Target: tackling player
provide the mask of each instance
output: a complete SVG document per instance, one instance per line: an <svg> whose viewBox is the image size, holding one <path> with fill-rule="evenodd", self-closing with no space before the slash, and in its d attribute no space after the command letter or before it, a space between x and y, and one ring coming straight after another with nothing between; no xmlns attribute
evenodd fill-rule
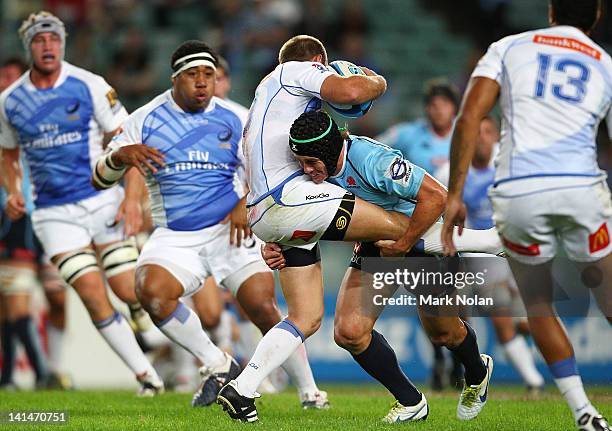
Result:
<svg viewBox="0 0 612 431"><path fill-rule="evenodd" d="M612 243L610 237L612 226L612 202L604 174L597 165L595 137L600 121L605 118L612 138L612 61L609 55L588 37L602 13L602 2L598 0L550 0L549 27L507 37L491 45L475 69L465 96L452 141L449 195L442 239L449 254L455 251L451 230L454 224L463 225L467 213L461 199L481 120L500 99L504 122L494 186L491 194L495 221L527 311L531 332L560 390L572 411L578 429L592 431L611 430L610 426L590 402L584 390L571 343L552 305L553 282L551 272L553 259L561 248L579 270L608 320L612 323Z"/></svg>
<svg viewBox="0 0 612 431"><path fill-rule="evenodd" d="M140 210L131 197L130 182L126 186L126 199L123 199L123 189L118 187L100 194L88 183L92 164L101 151L104 133L114 133L127 115L112 88L100 77L63 61L66 34L63 22L48 12L32 13L22 24L19 32L32 68L0 95L0 143L4 181L8 193L6 212L13 221L25 216L24 198L21 189L20 150L24 153L31 175L35 198L32 216L33 227L46 253L59 268L60 274L78 293L100 334L136 376L141 385L141 395L153 395L163 390L163 384L139 347L128 323L112 306L107 295L98 263L99 259L108 282L117 296L133 308L139 307L134 290L134 269L137 253L131 242L124 241L123 220L126 234L133 234L140 218L133 215Z"/></svg>
<svg viewBox="0 0 612 431"><path fill-rule="evenodd" d="M153 219L157 228L146 243L138 259L136 279L138 296L160 330L172 340L192 353L201 363L202 384L194 396L193 406L204 406L214 402L221 385L238 375L239 367L235 360L213 344L202 328L200 318L179 299L198 290L206 277L213 276L217 283L231 291L254 323L264 332L280 321L280 314L274 298L274 287L272 274L263 261L247 226L243 187L236 171L240 163L238 146L242 138L242 122L236 113L219 98L213 97L215 85L216 56L204 42L188 41L180 45L172 55L172 87L132 114L123 124L123 130L109 145L110 151L99 159L92 179L97 188L108 188L118 181L130 166L134 166L143 174L150 194ZM302 403L307 407L323 407L327 402L326 396L316 388L303 348L286 361L283 365L298 387ZM227 243L238 245L230 248Z"/></svg>

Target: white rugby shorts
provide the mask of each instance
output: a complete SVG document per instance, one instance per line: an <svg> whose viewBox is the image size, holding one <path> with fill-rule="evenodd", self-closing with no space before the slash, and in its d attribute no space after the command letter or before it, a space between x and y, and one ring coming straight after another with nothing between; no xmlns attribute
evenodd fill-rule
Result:
<svg viewBox="0 0 612 431"><path fill-rule="evenodd" d="M556 254L559 247L563 248L570 259L577 262L592 262L602 259L612 251L612 202L610 192L604 177L588 178L548 178L544 177L517 181L500 185L490 193L494 211L494 219L507 254L518 261L527 264L539 264L551 260Z"/></svg>
<svg viewBox="0 0 612 431"><path fill-rule="evenodd" d="M124 196L123 187L114 187L89 198L73 203L35 209L31 216L35 232L48 256L53 257L63 253L82 249L93 244L99 245L124 240L123 223L114 225L114 220Z"/></svg>
<svg viewBox="0 0 612 431"><path fill-rule="evenodd" d="M217 284L229 290L235 295L241 284L252 275L259 272L270 272L261 255L260 249L263 242L254 236L243 241L240 248L229 244L230 224L219 224L195 231L176 231L161 227L156 228L143 247L137 263L137 268L149 264L159 265L168 271L182 284L184 291L183 295L188 296L199 290L207 277L213 276Z"/></svg>
<svg viewBox="0 0 612 431"><path fill-rule="evenodd" d="M276 198L270 195L248 209L249 223L254 233L263 241L279 243L284 246L312 249L327 229L334 218L343 198L348 192L342 188L327 182L316 184L308 176L303 175L288 182Z"/></svg>

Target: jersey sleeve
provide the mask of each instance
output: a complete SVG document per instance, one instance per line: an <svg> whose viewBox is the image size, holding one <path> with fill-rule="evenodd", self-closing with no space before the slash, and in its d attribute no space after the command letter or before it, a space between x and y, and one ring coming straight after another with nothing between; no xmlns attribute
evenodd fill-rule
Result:
<svg viewBox="0 0 612 431"><path fill-rule="evenodd" d="M128 116L128 113L118 98L116 91L101 77L97 77L90 84L90 90L92 94L94 110L94 115L96 120L105 133L113 131L120 127Z"/></svg>
<svg viewBox="0 0 612 431"><path fill-rule="evenodd" d="M426 172L421 168L413 164L402 156L401 152L388 148L380 147L369 153L364 164L365 170L364 174L370 185L379 191L405 199L415 200L423 180Z"/></svg>
<svg viewBox="0 0 612 431"><path fill-rule="evenodd" d="M10 123L6 114L4 104L4 97L0 101L0 148L7 149L14 149L17 147L18 139L17 133L13 127Z"/></svg>
<svg viewBox="0 0 612 431"><path fill-rule="evenodd" d="M501 80L503 65L502 66L503 52L503 40L491 44L484 56L480 59L471 76L472 78L479 77L483 77L491 79L501 84Z"/></svg>
<svg viewBox="0 0 612 431"><path fill-rule="evenodd" d="M288 91L320 98L320 90L322 85L326 78L334 74L334 73L327 69L323 64L314 62L290 62L283 65L283 69L280 78L282 86Z"/></svg>
<svg viewBox="0 0 612 431"><path fill-rule="evenodd" d="M134 144L142 144L142 124L143 122L137 112L129 116L123 123L120 133L114 136L108 146L109 150L115 150L122 147Z"/></svg>

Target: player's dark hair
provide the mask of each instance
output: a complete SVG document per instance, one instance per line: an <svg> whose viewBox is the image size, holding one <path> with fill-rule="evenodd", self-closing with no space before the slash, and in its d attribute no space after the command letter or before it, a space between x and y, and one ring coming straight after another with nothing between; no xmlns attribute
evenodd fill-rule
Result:
<svg viewBox="0 0 612 431"><path fill-rule="evenodd" d="M282 46L279 52L279 63L281 64L290 61L308 61L318 55L322 55L323 59L322 63L327 65L327 55L326 50L321 41L314 37L306 35L299 35L291 38Z"/></svg>
<svg viewBox="0 0 612 431"><path fill-rule="evenodd" d="M27 63L22 59L19 57L10 57L6 59L0 64L1 69L2 68L10 66L15 66L20 70L22 74L26 72L27 71L29 67Z"/></svg>
<svg viewBox="0 0 612 431"><path fill-rule="evenodd" d="M174 65L177 60L184 57L188 55L206 52L213 56L215 65L218 63L217 55L207 44L201 41L197 40L187 40L180 45L173 53L171 59L170 67L174 70Z"/></svg>
<svg viewBox="0 0 612 431"><path fill-rule="evenodd" d="M291 149L296 155L310 157L314 157L320 159L325 165L329 175L334 175L342 148L344 140L338 127L334 120L326 113L322 111L312 111L301 114L293 123L290 130L290 135L289 144Z"/></svg>
<svg viewBox="0 0 612 431"><path fill-rule="evenodd" d="M576 27L587 32L593 29L597 23L599 14L602 7L602 0L550 0L550 4L552 8L552 14L554 23L560 25L567 25Z"/></svg>
<svg viewBox="0 0 612 431"><path fill-rule="evenodd" d="M434 97L439 96L444 97L451 101L454 105L456 110L458 110L460 101L460 96L459 91L456 86L447 81L445 78L436 78L429 80L425 83L423 96L425 105L429 104Z"/></svg>

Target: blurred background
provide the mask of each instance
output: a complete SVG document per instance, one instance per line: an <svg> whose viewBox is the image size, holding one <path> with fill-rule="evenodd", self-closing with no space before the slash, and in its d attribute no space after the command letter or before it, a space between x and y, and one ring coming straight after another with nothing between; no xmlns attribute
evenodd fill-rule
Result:
<svg viewBox="0 0 612 431"><path fill-rule="evenodd" d="M489 44L506 35L547 25L547 0L291 0L0 0L0 61L12 56L23 56L23 49L17 35L18 26L31 12L45 9L64 20L68 31L66 60L105 77L114 87L130 112L170 86L170 54L185 39L202 39L227 58L231 71L232 89L228 97L249 107L258 81L276 66L279 47L290 37L297 34L309 34L320 38L327 47L330 60L341 59L369 67L388 79L388 90L365 118L349 123L353 133L375 136L394 124L416 120L424 115L423 91L425 82L432 78L444 77L462 91L474 66ZM67 367L77 387L123 386L132 384L131 375L100 340L75 296L71 294ZM316 377L329 380L360 381L369 379L333 341L333 311L336 293L350 258L352 246L324 244L322 249L326 288L326 319L319 333L307 342ZM584 381L612 384L612 350L607 323L600 315L596 318L572 319L567 322ZM400 360L411 377L423 381L430 375L431 347L415 319L390 316L382 319L378 326L397 351ZM612 53L612 15L610 10L592 37L608 51ZM495 353L495 338L489 322L474 318L483 351ZM609 172L609 182L612 177L612 149L602 133L600 143L600 166ZM496 379L519 382L518 377L500 354L496 367ZM540 354L533 349L538 367L547 376ZM27 380L27 364L22 360L21 367ZM91 372L99 367L104 367L104 375Z"/></svg>

